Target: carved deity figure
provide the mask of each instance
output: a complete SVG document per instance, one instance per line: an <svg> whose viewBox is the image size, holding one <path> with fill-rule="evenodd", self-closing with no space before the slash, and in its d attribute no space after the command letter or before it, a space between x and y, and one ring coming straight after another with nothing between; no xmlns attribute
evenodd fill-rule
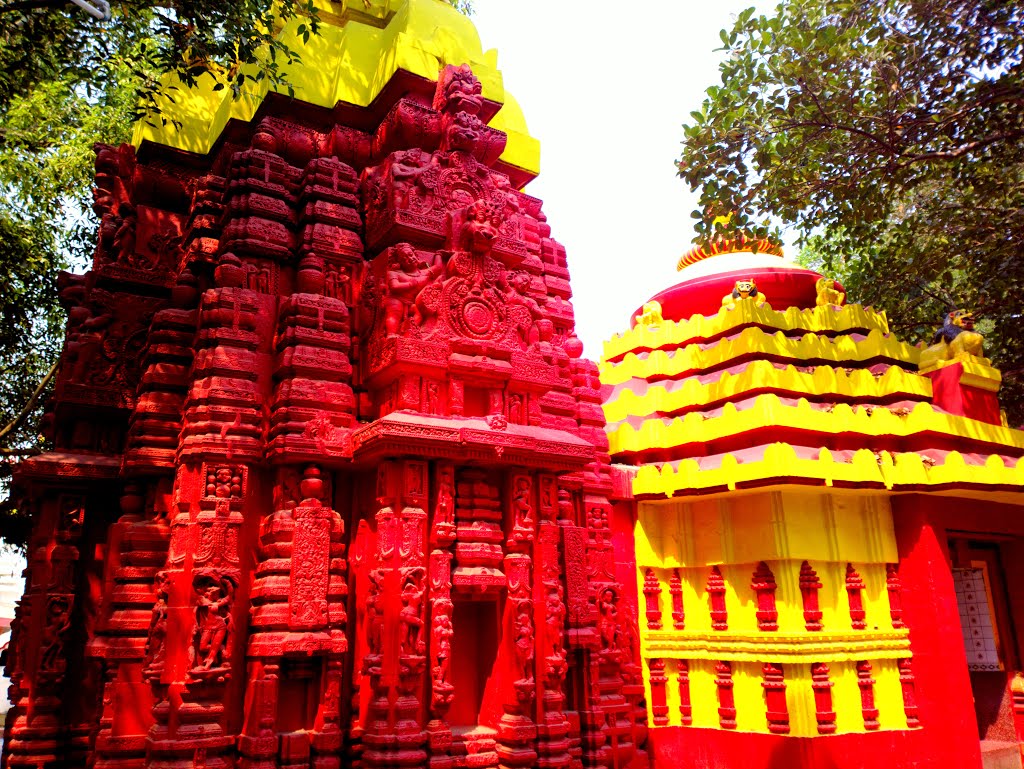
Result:
<svg viewBox="0 0 1024 769"><path fill-rule="evenodd" d="M766 301L765 295L757 289L756 282L750 278L736 281L733 291L722 298L722 307L731 310L735 309L737 301L748 299L753 299L756 306L761 307Z"/></svg>
<svg viewBox="0 0 1024 769"><path fill-rule="evenodd" d="M156 578L156 589L157 599L154 605L146 643L144 668L147 674L159 675L163 670L166 657L165 643L166 639L168 618L168 597L170 585L168 575L164 572L159 572Z"/></svg>
<svg viewBox="0 0 1024 769"><path fill-rule="evenodd" d="M396 334L401 331L420 292L426 285L441 274L443 267L439 256L435 255L433 262L428 265L422 261L413 246L407 243L400 243L393 248L387 274L387 294L383 300L385 330L388 335ZM412 314L413 322L418 325L422 322L422 309L417 304Z"/></svg>
<svg viewBox="0 0 1024 769"><path fill-rule="evenodd" d="M516 480L512 505L514 516L514 530L532 535L535 522L533 507L530 501L531 484L529 478L519 476Z"/></svg>
<svg viewBox="0 0 1024 769"><path fill-rule="evenodd" d="M366 612L367 642L368 649L367 654L371 656L376 656L382 654L382 633L383 627L382 588L383 577L381 573L377 570L368 572L371 583L367 595L365 604Z"/></svg>
<svg viewBox="0 0 1024 769"><path fill-rule="evenodd" d="M454 632L450 617L443 612L434 617L432 634L437 664L433 670L433 676L436 682L442 683L448 681L451 652L451 642Z"/></svg>
<svg viewBox="0 0 1024 769"><path fill-rule="evenodd" d="M515 620L515 644L516 656L522 672L522 678L527 679L531 677L530 667L534 657L534 635L533 624L530 614L531 603L524 601L519 606Z"/></svg>
<svg viewBox="0 0 1024 769"><path fill-rule="evenodd" d="M219 669L227 666L227 655L233 635L233 619L231 615L231 607L235 592L235 579L231 576L213 572L201 572L194 578L193 589L197 598L193 636L192 659L192 668L203 670Z"/></svg>
<svg viewBox="0 0 1024 769"><path fill-rule="evenodd" d="M55 681L61 680L66 670L67 662L65 655L65 648L71 628L71 619L72 599L65 596L50 596L47 606L47 612L39 666L39 672Z"/></svg>
<svg viewBox="0 0 1024 769"><path fill-rule="evenodd" d="M206 486L206 497L235 498L241 496L241 488L242 478L240 469L229 466L221 466L208 470Z"/></svg>
<svg viewBox="0 0 1024 769"><path fill-rule="evenodd" d="M438 491L437 500L435 508L434 521L435 526L439 524L451 525L454 521L453 517L454 511L454 491L451 476L447 473L440 473L438 479Z"/></svg>
<svg viewBox="0 0 1024 769"><path fill-rule="evenodd" d="M601 641L602 651L613 651L617 647L619 628L617 603L618 597L614 589L608 587L601 592L597 600L598 616L598 629Z"/></svg>
<svg viewBox="0 0 1024 769"><path fill-rule="evenodd" d="M402 607L399 613L399 620L401 624L401 636L400 647L402 655L418 655L423 653L424 645L421 639L421 631L423 626L422 613L422 606L424 591L420 584L423 569L415 569L405 577L405 583L402 589Z"/></svg>
<svg viewBox="0 0 1024 769"><path fill-rule="evenodd" d="M464 64L456 67L448 67L442 72L439 96L435 101L434 109L452 114L463 112L475 115L479 112L483 104L481 83L472 72L468 65Z"/></svg>
<svg viewBox="0 0 1024 769"><path fill-rule="evenodd" d="M530 319L526 328L522 328L523 341L530 346L539 342L539 332L536 322L544 318L544 312L539 303L528 294L532 279L527 272L516 272L509 281L509 289L506 294L506 300L509 305L519 306L524 308L528 311Z"/></svg>
<svg viewBox="0 0 1024 769"><path fill-rule="evenodd" d="M476 256L484 256L491 252L493 245L499 234L500 227L504 220L504 212L500 206L487 200L479 199L468 206L460 239L460 244L463 249Z"/></svg>

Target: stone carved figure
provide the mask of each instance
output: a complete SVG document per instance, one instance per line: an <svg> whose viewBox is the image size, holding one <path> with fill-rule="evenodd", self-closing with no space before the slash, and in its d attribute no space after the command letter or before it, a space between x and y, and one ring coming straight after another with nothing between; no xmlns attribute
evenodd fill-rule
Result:
<svg viewBox="0 0 1024 769"><path fill-rule="evenodd" d="M454 491L453 484L450 472L441 472L438 477L438 486L437 499L434 516L434 525L453 525L454 521Z"/></svg>
<svg viewBox="0 0 1024 769"><path fill-rule="evenodd" d="M67 665L65 650L71 627L72 598L63 594L48 597L45 625L39 664L39 675L58 684L64 677Z"/></svg>
<svg viewBox="0 0 1024 769"><path fill-rule="evenodd" d="M828 306L839 307L843 305L845 301L845 293L835 288L835 282L832 278L822 277L817 280L815 285L816 291L816 306Z"/></svg>
<svg viewBox="0 0 1024 769"><path fill-rule="evenodd" d="M156 591L157 599L154 605L146 643L144 663L144 671L145 675L159 676L164 668L166 657L166 651L165 646L169 611L168 604L170 581L167 572L159 572L156 577Z"/></svg>
<svg viewBox="0 0 1024 769"><path fill-rule="evenodd" d="M515 643L516 657L522 672L521 679L531 679L531 667L534 657L534 632L533 623L530 613L532 605L529 601L523 601L519 604L515 620Z"/></svg>
<svg viewBox="0 0 1024 769"><path fill-rule="evenodd" d="M369 656L379 656L382 652L383 610L382 602L383 596L383 573L379 570L371 570L368 575L370 579L370 584L366 599L367 654Z"/></svg>
<svg viewBox="0 0 1024 769"><path fill-rule="evenodd" d="M617 649L618 644L619 624L617 602L618 604L618 596L615 590L609 586L601 591L597 600L598 616L598 629L601 642L601 652L611 652Z"/></svg>
<svg viewBox="0 0 1024 769"><path fill-rule="evenodd" d="M736 281L733 291L722 298L722 307L731 310L735 309L737 301L748 299L753 299L756 306L761 307L766 301L764 294L759 291L754 280L749 278Z"/></svg>
<svg viewBox="0 0 1024 769"><path fill-rule="evenodd" d="M512 507L514 517L513 530L514 535L521 535L524 539L532 540L535 521L533 506L530 500L531 489L532 485L530 479L524 476L518 476L515 481L515 486L513 494Z"/></svg>
<svg viewBox="0 0 1024 769"><path fill-rule="evenodd" d="M945 358L960 360L972 357L983 357L983 337L978 333L974 331L975 320L972 312L968 310L957 309L948 313L943 319L943 325L933 334L932 345L948 345Z"/></svg>
<svg viewBox="0 0 1024 769"><path fill-rule="evenodd" d="M236 588L236 577L211 570L198 572L193 581L193 587L196 597L195 620L190 668L205 671L225 669L229 666L228 655L234 630L231 610Z"/></svg>
<svg viewBox="0 0 1024 769"><path fill-rule="evenodd" d="M420 568L415 568L405 575L401 595L402 607L399 613L399 620L401 624L400 637L400 653L404 655L422 655L425 650L425 645L421 637L421 632L423 627L422 610L425 591L422 584L424 576L424 570Z"/></svg>
<svg viewBox="0 0 1024 769"><path fill-rule="evenodd" d="M434 109L451 114L466 112L474 115L478 114L483 104L481 83L472 72L468 65L464 64L459 66L446 68L441 74L441 80L438 91L438 96L435 100Z"/></svg>
<svg viewBox="0 0 1024 769"><path fill-rule="evenodd" d="M450 669L451 641L454 632L450 617L445 613L439 613L434 619L432 629L432 636L437 664L432 671L435 683L447 683Z"/></svg>
<svg viewBox="0 0 1024 769"><path fill-rule="evenodd" d="M229 498L240 498L242 490L242 472L240 468L229 466L220 466L208 470L206 482L206 497Z"/></svg>
<svg viewBox="0 0 1024 769"><path fill-rule="evenodd" d="M424 307L416 301L423 288L442 273L443 267L440 257L436 255L432 263L428 265L421 259L415 249L409 243L401 243L393 247L387 274L387 293L383 300L385 330L388 335L396 334L403 330L410 317L413 323L418 326L422 323Z"/></svg>
<svg viewBox="0 0 1024 769"><path fill-rule="evenodd" d="M662 308L660 302L653 300L644 304L641 311L636 318L636 326L658 326L663 323Z"/></svg>

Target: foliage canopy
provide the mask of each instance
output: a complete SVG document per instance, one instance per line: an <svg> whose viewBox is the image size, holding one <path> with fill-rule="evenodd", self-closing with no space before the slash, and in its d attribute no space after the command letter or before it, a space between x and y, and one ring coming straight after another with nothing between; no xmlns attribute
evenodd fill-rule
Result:
<svg viewBox="0 0 1024 769"><path fill-rule="evenodd" d="M985 319L986 349L1004 372L1003 400L1015 421L1024 418L1024 322L1021 311L1024 275L1024 6L1013 0L784 0L769 17L748 9L721 36L725 51L720 84L709 87L703 104L685 127L679 173L700 195L700 209L693 213L699 237L734 227L765 235L775 221L797 226L805 248L802 257L843 280L854 299L886 309L897 332L924 340L953 305L973 308ZM714 218L725 211L735 213L728 223Z"/></svg>

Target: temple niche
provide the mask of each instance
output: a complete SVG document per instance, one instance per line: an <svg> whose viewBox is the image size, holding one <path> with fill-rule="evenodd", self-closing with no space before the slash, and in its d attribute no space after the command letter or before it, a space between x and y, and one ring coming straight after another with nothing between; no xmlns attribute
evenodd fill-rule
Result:
<svg viewBox="0 0 1024 769"><path fill-rule="evenodd" d="M630 593L622 589L609 526L611 481L597 373L575 336L566 259L536 200L519 189L531 175L505 162L506 134L487 124L496 111L470 66L445 65L433 81L409 80L385 110L293 110L271 97L249 122L233 121L205 156L159 145L97 147L96 205L101 230L91 272L61 279L70 322L50 422L56 449L20 466L16 491L35 514L28 583L8 660L14 705L5 727L4 766L187 767L580 767L643 765L646 716Z"/></svg>

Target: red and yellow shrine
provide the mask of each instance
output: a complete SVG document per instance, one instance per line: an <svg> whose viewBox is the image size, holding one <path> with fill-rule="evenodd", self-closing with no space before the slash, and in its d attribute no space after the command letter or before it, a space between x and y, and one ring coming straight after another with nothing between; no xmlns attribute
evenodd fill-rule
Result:
<svg viewBox="0 0 1024 769"><path fill-rule="evenodd" d="M1001 375L980 354L980 338L958 312L950 315L965 327L959 341L922 350L892 336L884 313L850 303L835 282L785 260L771 243L751 243L742 237L694 249L680 260L683 282L659 293L636 314L632 328L606 342L601 369L608 434L615 470L626 474L633 503L617 505L617 516L633 520L639 630L649 716L648 749L656 766L861 767L964 767L981 765L983 746L986 766L1019 766L1024 704L1013 693L1023 637L1011 618L1023 610L1024 433L1001 424L996 396Z"/></svg>
<svg viewBox="0 0 1024 769"><path fill-rule="evenodd" d="M840 286L786 261L771 243L713 241L682 258L683 280L642 307L630 330L608 342L601 366L580 357L566 258L537 200L522 190L539 170L539 149L469 20L440 0L323 1L321 33L286 71L294 100L263 83L233 101L211 76L164 104L165 124L140 124L132 146L97 146L94 210L101 223L91 271L60 278L69 325L47 426L54 448L19 465L13 493L34 519L27 580L6 661L13 705L4 728L4 768L177 769L615 769L655 767L937 767L1019 766L1024 687L1019 677L1024 606L1024 435L1001 424L998 379L966 314L952 314L939 343L924 351L893 338L883 314L845 302ZM277 34L299 36L298 19Z"/></svg>

